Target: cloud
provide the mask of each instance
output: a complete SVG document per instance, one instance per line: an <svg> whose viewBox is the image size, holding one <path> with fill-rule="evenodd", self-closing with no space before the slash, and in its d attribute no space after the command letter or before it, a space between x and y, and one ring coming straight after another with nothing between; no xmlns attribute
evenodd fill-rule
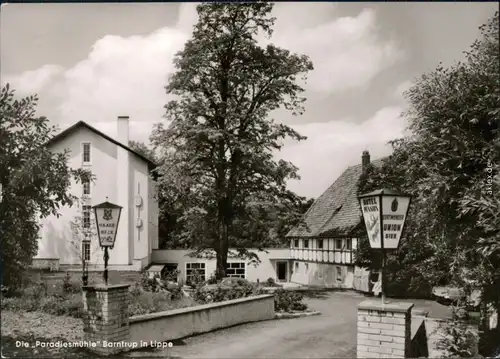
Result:
<svg viewBox="0 0 500 359"><path fill-rule="evenodd" d="M412 82L408 80L409 81L405 81L398 85L394 91L393 95L396 100L403 100L404 102L404 93L410 89L412 85Z"/></svg>
<svg viewBox="0 0 500 359"><path fill-rule="evenodd" d="M129 115L131 119L131 140L147 141L153 124L161 121L164 113L163 106L168 100L164 90L168 77L173 71L172 59L190 36L197 19L195 4L182 4L178 21L175 27L159 29L149 35L125 37L108 35L96 41L87 57L71 68L65 69L52 65L46 65L37 70L9 77L15 88L25 93L39 93L41 100L51 106L40 106L48 113L42 113L63 128L81 120L88 122L111 136L115 136L116 116ZM335 17L335 6L328 3L317 3L313 5L304 3L276 4L275 13L277 20L272 42L297 53L310 55L316 69L310 74L306 89L306 96L311 100L327 97L343 90L366 86L377 75L403 58L396 42L382 39L377 33L376 14L368 9L353 17ZM395 118L396 108L386 108L381 110L370 120L360 125L350 124L348 120L320 123L323 119L303 118L316 123L296 125L298 130L309 136L309 140L297 145L292 144L282 153L300 167L303 181L293 185L301 194L316 195L333 181L336 174L350 164L359 162L359 153L366 148L382 154L385 142L394 134L398 132L399 124ZM277 111L275 120L280 121L289 118L289 114Z"/></svg>
<svg viewBox="0 0 500 359"><path fill-rule="evenodd" d="M395 106L382 108L370 119L360 124L353 123L348 119L328 122L301 124L292 126L299 133L308 137L306 141L286 143L279 156L291 162L298 167L301 178L299 181L294 180L289 182L289 188L302 195L310 197L317 197L329 186L330 186L347 167L361 162L361 154L363 150L369 150L372 160L389 155L392 151L391 147L387 144L391 139L403 137L407 123L399 116L403 108Z"/></svg>
<svg viewBox="0 0 500 359"><path fill-rule="evenodd" d="M316 3L314 7L307 3L296 3L292 6L288 3L277 4L277 12L280 16L271 40L274 43L295 52L308 55L313 62L315 68L309 76L308 83L306 87L309 91L324 93L332 93L366 85L378 74L403 59L404 55L395 41L381 39L377 31L375 11L366 8L357 17L342 17L329 21L324 20L335 10L331 3ZM317 19L309 22L305 19ZM311 15L311 8L315 10Z"/></svg>
<svg viewBox="0 0 500 359"><path fill-rule="evenodd" d="M55 65L45 65L36 70L27 71L19 75L10 75L3 76L2 83L11 83L20 95L39 93L52 83L52 81L56 76L64 71L62 67Z"/></svg>

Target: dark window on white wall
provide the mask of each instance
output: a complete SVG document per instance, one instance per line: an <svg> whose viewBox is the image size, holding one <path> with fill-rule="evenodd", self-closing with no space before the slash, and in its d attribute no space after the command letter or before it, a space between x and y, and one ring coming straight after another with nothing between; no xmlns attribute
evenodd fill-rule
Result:
<svg viewBox="0 0 500 359"><path fill-rule="evenodd" d="M346 239L346 248L347 250L351 250L352 248L352 239Z"/></svg>
<svg viewBox="0 0 500 359"><path fill-rule="evenodd" d="M83 195L87 195L87 196L91 194L90 192L91 190L90 181L89 179L85 179L82 181L83 191Z"/></svg>
<svg viewBox="0 0 500 359"><path fill-rule="evenodd" d="M82 244L82 252L83 260L86 261L90 261L90 241L83 241Z"/></svg>
<svg viewBox="0 0 500 359"><path fill-rule="evenodd" d="M336 239L335 242L335 249L339 250L342 249L342 239Z"/></svg>
<svg viewBox="0 0 500 359"><path fill-rule="evenodd" d="M318 239L318 249L323 249L323 241L322 239Z"/></svg>
<svg viewBox="0 0 500 359"><path fill-rule="evenodd" d="M193 284L206 280L206 267L205 263L186 263L186 283L189 284Z"/></svg>
<svg viewBox="0 0 500 359"><path fill-rule="evenodd" d="M309 248L309 240L305 239L304 242L304 248Z"/></svg>
<svg viewBox="0 0 500 359"><path fill-rule="evenodd" d="M89 143L82 143L82 163L85 164L90 164L91 162L91 144Z"/></svg>
<svg viewBox="0 0 500 359"><path fill-rule="evenodd" d="M228 265L226 271L226 275L229 277L234 277L245 278L245 274L246 266L244 262L231 262L233 263L228 263Z"/></svg>
<svg viewBox="0 0 500 359"><path fill-rule="evenodd" d="M300 240L296 239L294 241L294 248L299 248L299 241Z"/></svg>
<svg viewBox="0 0 500 359"><path fill-rule="evenodd" d="M342 281L342 271L341 267L337 266L336 269L336 276L337 281Z"/></svg>
<svg viewBox="0 0 500 359"><path fill-rule="evenodd" d="M82 214L83 228L85 229L89 229L90 227L91 206L89 205L83 205L82 208Z"/></svg>

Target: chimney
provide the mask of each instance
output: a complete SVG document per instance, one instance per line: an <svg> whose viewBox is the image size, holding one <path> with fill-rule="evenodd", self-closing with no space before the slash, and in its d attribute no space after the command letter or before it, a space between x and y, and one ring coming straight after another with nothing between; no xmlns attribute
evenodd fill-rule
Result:
<svg viewBox="0 0 500 359"><path fill-rule="evenodd" d="M368 151L366 150L362 152L362 169L365 170L369 164L370 162L370 155Z"/></svg>
<svg viewBox="0 0 500 359"><path fill-rule="evenodd" d="M116 189L116 204L122 207L115 245L114 254L110 258L110 263L124 265L131 264L133 253L132 248L133 232L130 225L132 211L130 211L131 203L131 196L130 155L128 150L117 146ZM117 141L125 146L129 145L129 116L119 116L117 122Z"/></svg>
<svg viewBox="0 0 500 359"><path fill-rule="evenodd" d="M117 140L124 145L127 146L129 145L129 116L118 116L117 133Z"/></svg>

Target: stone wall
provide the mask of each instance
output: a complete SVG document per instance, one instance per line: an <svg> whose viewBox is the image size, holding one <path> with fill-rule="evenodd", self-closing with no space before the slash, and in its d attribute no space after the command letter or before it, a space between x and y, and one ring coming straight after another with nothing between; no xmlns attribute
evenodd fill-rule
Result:
<svg viewBox="0 0 500 359"><path fill-rule="evenodd" d="M274 309L274 295L261 295L257 296L244 298L180 309L131 317L130 320L130 340L132 343L149 342L162 342L178 339L196 334L203 333L244 323L273 319L275 314Z"/></svg>
<svg viewBox="0 0 500 359"><path fill-rule="evenodd" d="M59 259L55 258L43 258L45 259L37 258L33 258L32 261L31 268L33 269L40 270L59 271L60 267Z"/></svg>

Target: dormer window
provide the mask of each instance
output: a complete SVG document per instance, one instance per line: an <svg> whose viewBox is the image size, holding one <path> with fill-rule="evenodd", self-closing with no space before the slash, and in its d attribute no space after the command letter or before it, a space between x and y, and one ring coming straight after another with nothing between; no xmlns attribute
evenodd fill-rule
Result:
<svg viewBox="0 0 500 359"><path fill-rule="evenodd" d="M91 143L89 142L86 142L82 143L82 164L85 165L90 165L91 163Z"/></svg>

